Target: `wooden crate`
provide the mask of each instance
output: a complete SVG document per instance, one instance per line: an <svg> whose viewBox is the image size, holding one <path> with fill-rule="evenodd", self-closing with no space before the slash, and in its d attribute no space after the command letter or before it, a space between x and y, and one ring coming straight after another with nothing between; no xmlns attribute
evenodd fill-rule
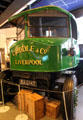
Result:
<svg viewBox="0 0 83 120"><path fill-rule="evenodd" d="M28 97L28 103L29 101L28 107L28 111L29 117L33 120L40 120L40 117L41 119L44 115L44 98L36 93L32 93L34 94L30 94Z"/></svg>
<svg viewBox="0 0 83 120"><path fill-rule="evenodd" d="M18 103L17 101L18 105L18 109L24 111L24 91L22 90L19 92L18 93L17 97Z"/></svg>
<svg viewBox="0 0 83 120"><path fill-rule="evenodd" d="M20 90L22 91L18 92L17 99L18 103L17 101L18 105L18 108L19 110L27 112L28 110L27 111L28 106L27 108L28 105L28 102L26 101L28 101L26 97L28 94L32 94L32 91L26 90Z"/></svg>
<svg viewBox="0 0 83 120"><path fill-rule="evenodd" d="M46 116L47 116L51 118L56 119L58 117L59 113L60 105L60 101L56 101L58 100L54 101L47 101L46 104Z"/></svg>
<svg viewBox="0 0 83 120"><path fill-rule="evenodd" d="M25 99L24 104L24 108L25 106L24 110L27 114L28 112L28 106L29 102L28 97L31 93L32 95L32 91L26 91L25 94L24 98L25 96L24 101Z"/></svg>

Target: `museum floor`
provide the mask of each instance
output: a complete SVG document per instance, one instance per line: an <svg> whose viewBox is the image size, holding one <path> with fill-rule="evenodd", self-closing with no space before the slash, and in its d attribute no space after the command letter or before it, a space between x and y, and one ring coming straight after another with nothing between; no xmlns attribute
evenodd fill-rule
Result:
<svg viewBox="0 0 83 120"><path fill-rule="evenodd" d="M0 111L0 120L23 120L23 118L22 118L24 114L21 112L17 110L16 106L15 106L10 102L5 105L10 107L8 111L4 113L1 113ZM76 111L76 120L83 120L83 86L80 86L79 88L78 101L78 105ZM53 119L45 117L41 120L51 120ZM62 118L60 117L55 120L62 120ZM21 115L21 116L19 119L18 116ZM29 120L27 116L26 120ZM1 106L0 105L0 107L1 107ZM25 117L26 117L26 116L25 115ZM25 119L24 118L24 120L25 120Z"/></svg>

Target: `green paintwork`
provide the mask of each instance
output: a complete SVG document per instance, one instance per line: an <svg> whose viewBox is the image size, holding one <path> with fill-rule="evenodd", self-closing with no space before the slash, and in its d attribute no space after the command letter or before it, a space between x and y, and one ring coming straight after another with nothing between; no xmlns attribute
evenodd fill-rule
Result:
<svg viewBox="0 0 83 120"><path fill-rule="evenodd" d="M71 13L61 8L54 6L46 6L44 7L38 8L22 12L17 15L14 16L9 19L10 22L14 20L14 19L18 19L19 17L24 16L25 18L25 36L24 40L17 41L16 43L11 46L10 51L10 68L13 70L25 71L40 72L53 72L62 71L67 69L72 68L77 66L79 62L79 49L77 43L77 41L72 38L71 33L71 23L69 27L70 33L69 38L28 38L27 33L27 24L26 26L27 18L27 14L30 14L41 11L42 10L51 9L55 9L59 11L63 12L69 16L69 22L72 16L72 18L74 18ZM75 55L73 56L72 57L69 53L70 48L74 47Z"/></svg>
<svg viewBox="0 0 83 120"><path fill-rule="evenodd" d="M79 61L78 62L79 54L79 50L77 50L76 55L72 57L73 56L65 55L63 53L63 49L66 48L66 50L69 50L70 46L69 46L71 43L71 39L65 38L66 39L62 38L57 39L53 38L49 38L48 40L45 38L39 38L39 41L38 38L34 39L36 38L31 39L31 38L29 39L28 37L28 40L21 40L16 43L11 47L10 51L11 55L10 54L11 60L11 69L16 70L26 71L41 72L55 72L65 70L69 68L71 68L77 66L77 65ZM15 60L41 60L42 65L36 65L28 64L26 65L25 63L21 64L16 63L15 65ZM17 53L14 57L13 55L14 51L18 48L23 46L27 46L28 44L29 50L27 51L25 51L21 53ZM45 54L40 54L40 52L41 48L48 49L48 52ZM77 49L77 44L75 41L74 46L75 44L75 49ZM31 46L33 46L33 50L31 52L30 50ZM37 54L36 51L38 48L39 50L39 51Z"/></svg>

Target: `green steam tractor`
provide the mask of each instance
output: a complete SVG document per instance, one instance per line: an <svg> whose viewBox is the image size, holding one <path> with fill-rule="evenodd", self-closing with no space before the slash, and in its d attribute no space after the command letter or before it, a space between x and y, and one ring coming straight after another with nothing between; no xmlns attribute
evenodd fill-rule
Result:
<svg viewBox="0 0 83 120"><path fill-rule="evenodd" d="M24 11L10 18L9 19L9 23L10 21L13 25L17 26L17 42L12 45L10 49L10 69L9 71L12 75L11 79L13 82L17 82L21 85L24 86L28 86L28 88L38 91L42 91L41 94L45 94L45 96L49 96L49 98L56 98L61 100L61 96L63 96L63 92L65 92L66 106L65 110L64 110L66 114L66 120L72 120L73 118L74 103L75 99L74 96L76 84L76 78L74 74L74 72L72 68L74 68L78 65L79 61L79 48L77 42L77 28L75 19L73 15L67 11L61 8L54 6L43 6L45 7L41 7L29 10ZM51 91L55 91L54 95ZM56 93L57 90L59 93ZM62 95L60 94L61 91Z"/></svg>

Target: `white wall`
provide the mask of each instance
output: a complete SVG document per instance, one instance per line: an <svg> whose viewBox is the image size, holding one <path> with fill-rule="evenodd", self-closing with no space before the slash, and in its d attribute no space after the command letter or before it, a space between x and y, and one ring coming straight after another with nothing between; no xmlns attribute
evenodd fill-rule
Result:
<svg viewBox="0 0 83 120"><path fill-rule="evenodd" d="M78 28L78 42L79 44L83 44L83 17L79 17L81 18L76 19Z"/></svg>
<svg viewBox="0 0 83 120"><path fill-rule="evenodd" d="M7 51L7 43L8 39L12 39L16 37L16 29L17 28L14 27L10 28L0 29L0 48L4 48L5 52L5 60L6 62L8 58ZM3 71L6 67L6 64L2 64L1 67Z"/></svg>
<svg viewBox="0 0 83 120"><path fill-rule="evenodd" d="M14 27L12 28L10 28L0 29L0 48L5 48L6 46L6 39L16 37L16 28Z"/></svg>

